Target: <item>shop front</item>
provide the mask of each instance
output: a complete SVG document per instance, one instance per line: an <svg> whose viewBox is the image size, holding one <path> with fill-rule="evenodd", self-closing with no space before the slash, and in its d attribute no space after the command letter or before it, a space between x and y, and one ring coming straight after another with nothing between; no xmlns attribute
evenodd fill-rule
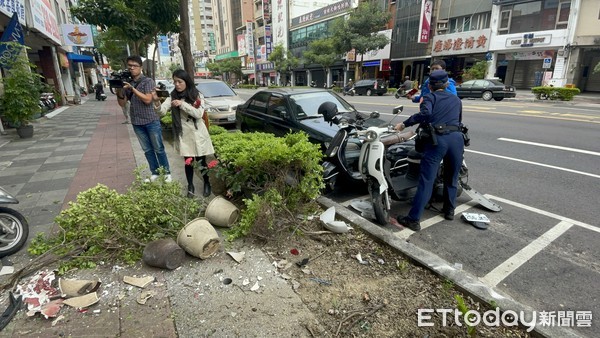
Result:
<svg viewBox="0 0 600 338"><path fill-rule="evenodd" d="M559 30L543 31L521 34L498 35L491 38L490 48L492 64L490 68L505 83L521 89L526 89L542 85L550 85L560 86L564 85L565 63L563 48L567 40L567 30Z"/></svg>

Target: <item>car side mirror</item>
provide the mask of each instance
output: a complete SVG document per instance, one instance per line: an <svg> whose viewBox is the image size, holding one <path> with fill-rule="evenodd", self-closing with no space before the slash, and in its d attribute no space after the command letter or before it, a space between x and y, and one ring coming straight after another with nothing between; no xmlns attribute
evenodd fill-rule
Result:
<svg viewBox="0 0 600 338"><path fill-rule="evenodd" d="M373 119L381 117L380 116L380 114L376 111L375 111L370 114L370 118L374 118Z"/></svg>
<svg viewBox="0 0 600 338"><path fill-rule="evenodd" d="M393 110L393 114L396 115L402 112L404 108L403 105L400 105L396 107Z"/></svg>

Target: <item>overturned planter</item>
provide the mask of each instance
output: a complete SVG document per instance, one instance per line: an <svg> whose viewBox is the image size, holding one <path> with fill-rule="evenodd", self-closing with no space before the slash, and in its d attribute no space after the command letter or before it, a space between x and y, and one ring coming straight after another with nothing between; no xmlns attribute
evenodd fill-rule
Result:
<svg viewBox="0 0 600 338"><path fill-rule="evenodd" d="M220 227L231 227L237 220L239 216L240 212L238 208L232 203L223 197L221 196L217 196L211 200L206 209L205 215L208 220L212 225Z"/></svg>
<svg viewBox="0 0 600 338"><path fill-rule="evenodd" d="M150 266L169 269L172 270L182 265L185 256L185 252L172 238L166 238L153 241L147 244L144 249L142 258L145 263Z"/></svg>
<svg viewBox="0 0 600 338"><path fill-rule="evenodd" d="M206 259L215 253L218 249L220 245L220 240L216 231L209 221L205 218L196 218L184 226L180 231L177 238L177 244L183 248L188 254L201 259Z"/></svg>

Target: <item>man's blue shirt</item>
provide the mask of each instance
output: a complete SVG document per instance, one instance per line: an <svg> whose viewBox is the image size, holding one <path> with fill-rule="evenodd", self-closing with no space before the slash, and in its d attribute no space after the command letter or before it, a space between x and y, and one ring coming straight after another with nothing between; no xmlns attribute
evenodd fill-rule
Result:
<svg viewBox="0 0 600 338"><path fill-rule="evenodd" d="M417 103L421 102L420 101L421 97L423 97L431 92L428 85L429 85L429 77L423 84L421 88L421 92L420 95L417 95L413 97L412 102ZM456 84L454 80L450 78L449 77L448 85L445 90L447 92L457 95L456 88Z"/></svg>

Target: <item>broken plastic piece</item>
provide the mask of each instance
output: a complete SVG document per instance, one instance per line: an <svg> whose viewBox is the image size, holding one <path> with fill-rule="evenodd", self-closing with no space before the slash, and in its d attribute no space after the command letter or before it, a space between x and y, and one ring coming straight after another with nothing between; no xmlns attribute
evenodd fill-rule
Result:
<svg viewBox="0 0 600 338"><path fill-rule="evenodd" d="M334 205L321 214L320 219L326 229L335 233L343 233L347 232L353 228L349 226L343 221L335 221L335 208Z"/></svg>
<svg viewBox="0 0 600 338"><path fill-rule="evenodd" d="M155 280L155 278L151 276L141 277L136 277L124 276L123 278L123 282L127 284L133 285L138 287L143 288L145 287Z"/></svg>
<svg viewBox="0 0 600 338"><path fill-rule="evenodd" d="M10 292L9 295L9 299L10 303L0 318L0 331L11 321L14 316L18 311L23 303L21 294L18 298L15 298L12 292Z"/></svg>

